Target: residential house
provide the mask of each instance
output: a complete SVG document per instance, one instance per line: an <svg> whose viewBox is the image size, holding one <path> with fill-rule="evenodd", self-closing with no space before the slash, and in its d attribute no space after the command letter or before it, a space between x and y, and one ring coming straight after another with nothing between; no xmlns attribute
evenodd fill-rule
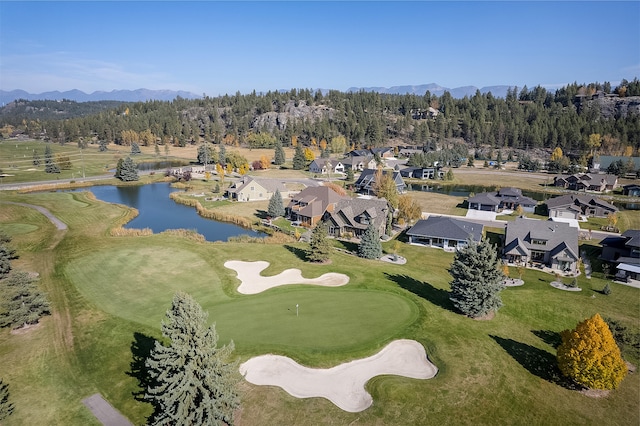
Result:
<svg viewBox="0 0 640 426"><path fill-rule="evenodd" d="M445 174L440 167L406 167L399 170L402 177L405 178L428 179L443 179Z"/></svg>
<svg viewBox="0 0 640 426"><path fill-rule="evenodd" d="M507 222L506 228L505 243L503 254L505 260L510 263L517 264L533 263L548 267L559 272L574 274L578 271L579 252L578 247L578 230L567 223L539 220L520 217L512 222Z"/></svg>
<svg viewBox="0 0 640 426"><path fill-rule="evenodd" d="M359 197L357 198L349 198L340 200L336 205L334 211L327 211L322 219L328 223L328 234L333 236L340 237L349 236L360 237L366 230L371 223L378 231L379 235L385 235L387 218L389 211L388 202L384 199L365 197Z"/></svg>
<svg viewBox="0 0 640 426"><path fill-rule="evenodd" d="M353 156L347 157L341 160L341 162L347 170L349 168L356 172L360 172L366 169L375 169L377 165L375 161L371 155L367 156Z"/></svg>
<svg viewBox="0 0 640 426"><path fill-rule="evenodd" d="M248 176L244 176L239 180L231 184L231 186L225 191L225 195L229 200L245 202L248 201L269 200L278 189L282 197L285 198L289 196L289 191L284 183L270 179L263 179L259 180Z"/></svg>
<svg viewBox="0 0 640 426"><path fill-rule="evenodd" d="M421 219L412 227L406 233L409 238L409 243L425 245L431 247L436 247L451 250L462 248L467 246L469 240L478 242L482 239L483 231L483 225L455 218L442 216L431 216L426 219Z"/></svg>
<svg viewBox="0 0 640 426"><path fill-rule="evenodd" d="M398 154L399 157L406 157L406 158L410 157L415 154L420 154L424 152L425 151L421 148L423 147L411 146L400 147Z"/></svg>
<svg viewBox="0 0 640 426"><path fill-rule="evenodd" d="M337 159L325 158L318 158L313 160L309 166L309 170L311 173L324 174L328 174L329 169L332 174L340 173L344 173L345 169L344 165L341 161Z"/></svg>
<svg viewBox="0 0 640 426"><path fill-rule="evenodd" d="M597 192L612 191L618 187L618 177L615 175L600 173L577 173L579 174L567 175L562 175L554 177L554 185L560 187L571 190L580 191L592 191Z"/></svg>
<svg viewBox="0 0 640 426"><path fill-rule="evenodd" d="M629 184L623 186L623 195L635 197L640 197L640 185L638 184Z"/></svg>
<svg viewBox="0 0 640 426"><path fill-rule="evenodd" d="M394 148L390 147L377 147L375 148L371 148L370 151L375 157L376 153L380 158L385 159L393 158L395 153Z"/></svg>
<svg viewBox="0 0 640 426"><path fill-rule="evenodd" d="M534 213L537 201L529 197L523 195L521 190L517 188L508 187L492 192L481 193L467 199L468 209L473 210L489 211L498 212L505 209L515 210L520 206L524 211Z"/></svg>
<svg viewBox="0 0 640 426"><path fill-rule="evenodd" d="M290 197L290 201L285 209L286 215L294 221L300 221L303 226L313 227L320 221L327 212L333 212L338 202L348 197L340 195L330 188L326 186L320 186L316 187L308 187L301 191L297 194Z"/></svg>
<svg viewBox="0 0 640 426"><path fill-rule="evenodd" d="M374 191L377 172L379 170L369 169L364 169L360 175L354 185L356 192L362 193L368 195L376 195ZM391 174L392 178L395 182L398 193L404 193L406 189L406 186L399 171L385 170L380 170L383 175Z"/></svg>
<svg viewBox="0 0 640 426"><path fill-rule="evenodd" d="M568 194L561 196L552 198L546 201L549 217L555 217L573 219L580 219L580 216L597 217L606 218L609 214L617 212L618 208L611 204L597 197L588 195L576 194Z"/></svg>
<svg viewBox="0 0 640 426"><path fill-rule="evenodd" d="M601 259L616 264L616 280L627 282L631 280L636 281L640 281L640 230L627 230L619 236L613 236L605 238L601 241L602 249Z"/></svg>

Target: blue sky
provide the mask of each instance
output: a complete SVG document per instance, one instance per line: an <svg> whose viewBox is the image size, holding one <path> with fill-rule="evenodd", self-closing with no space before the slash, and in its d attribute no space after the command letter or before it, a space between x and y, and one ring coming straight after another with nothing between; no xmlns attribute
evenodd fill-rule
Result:
<svg viewBox="0 0 640 426"><path fill-rule="evenodd" d="M0 90L22 89L34 93L55 90L79 89L86 92L139 88L181 90L213 96L229 93L297 88L346 90L351 87L410 85L436 83L446 87L505 85L558 87L576 81L580 83L629 80L640 75L640 1L614 2L431 1L279 2L260 1L138 2L93 2L1 1L0 6Z"/></svg>

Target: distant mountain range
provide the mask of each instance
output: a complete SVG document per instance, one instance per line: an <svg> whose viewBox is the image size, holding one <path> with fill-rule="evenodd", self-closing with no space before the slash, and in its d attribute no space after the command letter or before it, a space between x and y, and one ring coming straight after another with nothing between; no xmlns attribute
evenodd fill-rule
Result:
<svg viewBox="0 0 640 426"><path fill-rule="evenodd" d="M375 92L389 94L412 94L422 96L428 91L433 95L439 96L443 95L445 91L449 92L453 98L462 98L466 96L472 97L479 89L482 94L491 92L494 97L506 98L507 90L516 86L503 85L489 86L478 89L474 86L464 86L451 89L439 85L435 83L429 84L394 86L389 88L383 87L352 87L347 90L350 92L364 91L371 92Z"/></svg>
<svg viewBox="0 0 640 426"><path fill-rule="evenodd" d="M4 105L17 99L34 100L61 100L66 99L78 102L101 101L109 100L111 101L134 102L144 102L148 100L158 100L169 101L174 99L179 96L188 99L200 98L201 96L185 91L157 90L142 89L132 90L114 90L109 92L103 91L98 91L88 94L79 90L76 89L68 91L54 91L35 94L29 93L23 90L16 90L8 91L0 90L0 103Z"/></svg>
<svg viewBox="0 0 640 426"><path fill-rule="evenodd" d="M200 98L202 96L186 91L158 90L141 89L131 90L96 91L89 94L76 89L68 91L55 91L33 94L22 90L0 91L0 107L17 99L34 100L72 100L78 102L101 101L142 102L150 100L170 101L179 96L186 99ZM466 86L450 89L434 83L429 84L394 86L389 88L383 87L351 87L346 91L351 92L363 91L390 94L411 94L422 96L428 91L433 95L440 96L447 90L453 98L462 98L466 96L473 96L478 89L482 93L491 92L494 97L505 97L508 89L515 86L501 85L484 87L480 89L474 86ZM329 90L320 90L324 93Z"/></svg>

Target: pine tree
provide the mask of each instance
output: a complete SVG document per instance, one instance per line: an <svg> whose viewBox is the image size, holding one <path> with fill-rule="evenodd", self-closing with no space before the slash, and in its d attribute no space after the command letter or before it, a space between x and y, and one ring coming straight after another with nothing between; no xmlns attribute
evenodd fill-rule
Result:
<svg viewBox="0 0 640 426"><path fill-rule="evenodd" d="M627 367L621 355L620 350L615 341L611 331L600 315L596 313L595 315L579 323L575 330L566 330L561 333L562 342L557 351L558 366L563 374L576 382L589 388L598 389L616 389L627 373Z"/></svg>
<svg viewBox="0 0 640 426"><path fill-rule="evenodd" d="M268 210L268 215L273 218L277 217L284 216L285 212L283 201L280 191L277 188L276 191L272 196L269 201Z"/></svg>
<svg viewBox="0 0 640 426"><path fill-rule="evenodd" d="M17 258L16 251L7 244L10 240L6 242L0 242L0 278L6 275L10 272L12 267L10 261Z"/></svg>
<svg viewBox="0 0 640 426"><path fill-rule="evenodd" d="M138 143L136 142L132 142L131 145L131 155L136 155L141 153L141 151Z"/></svg>
<svg viewBox="0 0 640 426"><path fill-rule="evenodd" d="M347 170L346 175L346 181L349 182L353 182L354 180L354 173L352 168L350 166Z"/></svg>
<svg viewBox="0 0 640 426"><path fill-rule="evenodd" d="M358 256L363 258L370 259L379 259L382 255L382 249L379 234L377 229L372 225L374 224L369 224L366 230L362 236L360 243L358 247Z"/></svg>
<svg viewBox="0 0 640 426"><path fill-rule="evenodd" d="M137 167L136 163L129 157L125 158L121 164L119 160L118 166L119 166L116 170L116 177L123 181L127 182L132 181L136 181L139 179Z"/></svg>
<svg viewBox="0 0 640 426"><path fill-rule="evenodd" d="M234 424L234 411L239 404L239 399L236 387L241 378L236 363L228 361L234 349L233 342L219 348L217 344L218 336L214 325L207 326L207 314L191 296L183 292L179 292L174 295L171 309L167 311L166 318L162 323L162 335L171 341L169 347L157 342L145 364L153 384L149 386L145 397L155 405L156 411L152 418L152 425L193 425Z"/></svg>
<svg viewBox="0 0 640 426"><path fill-rule="evenodd" d="M477 243L469 239L467 246L457 251L449 271L453 279L451 283L450 299L456 308L469 317L474 318L485 316L492 311L496 311L503 305L499 294L505 287L503 282L504 277L496 250L487 239Z"/></svg>
<svg viewBox="0 0 640 426"><path fill-rule="evenodd" d="M274 158L274 164L277 165L281 165L285 163L285 153L283 148L282 143L279 139L276 143L275 147Z"/></svg>
<svg viewBox="0 0 640 426"><path fill-rule="evenodd" d="M48 173L60 173L60 169L53 159L53 156L52 151L49 145L46 145L44 154L45 160L45 172Z"/></svg>
<svg viewBox="0 0 640 426"><path fill-rule="evenodd" d="M4 383L2 379L0 379L0 421L6 418L13 413L14 407L13 403L9 401L10 394L9 393L8 384Z"/></svg>
<svg viewBox="0 0 640 426"><path fill-rule="evenodd" d="M312 262L324 262L328 260L330 256L331 248L330 242L327 238L327 223L320 221L315 227L312 233L309 250L306 257Z"/></svg>
<svg viewBox="0 0 640 426"><path fill-rule="evenodd" d="M103 140L101 140L98 142L99 146L99 150L100 152L104 152L107 151L108 148L107 141Z"/></svg>
<svg viewBox="0 0 640 426"><path fill-rule="evenodd" d="M305 168L307 162L305 157L303 148L301 143L298 143L295 149L295 153L293 159L293 169L296 170L301 170Z"/></svg>
<svg viewBox="0 0 640 426"><path fill-rule="evenodd" d="M14 272L0 282L0 327L8 327L19 328L28 324L36 324L41 316L50 314L50 306L45 294L41 292L26 272Z"/></svg>
<svg viewBox="0 0 640 426"><path fill-rule="evenodd" d="M32 164L37 167L38 166L41 164L41 161L39 153L34 149L33 151L33 155Z"/></svg>
<svg viewBox="0 0 640 426"><path fill-rule="evenodd" d="M226 149L224 144L221 144L219 149L218 158L218 163L224 165L226 164Z"/></svg>

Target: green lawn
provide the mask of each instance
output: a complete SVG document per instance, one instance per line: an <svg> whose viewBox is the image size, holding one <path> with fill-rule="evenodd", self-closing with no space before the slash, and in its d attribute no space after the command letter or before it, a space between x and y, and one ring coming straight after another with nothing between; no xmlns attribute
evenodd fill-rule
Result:
<svg viewBox="0 0 640 426"><path fill-rule="evenodd" d="M3 191L0 196L0 227L10 233L21 257L15 263L16 268L40 272L40 285L49 295L55 311L35 329L16 335L0 329L0 369L17 410L2 424L99 425L82 405L81 399L98 391L136 424L143 423L151 407L133 396L140 391L138 366L160 334L160 322L176 289L188 290L210 313L209 319L217 325L223 342L233 338L239 360L269 352L287 355L304 364L325 367L374 354L389 341L403 337L421 342L440 371L432 380L417 380L391 376L374 377L366 386L374 399L373 406L361 413L346 413L322 398L296 399L277 388L242 384L240 425L322 424L385 425L410 424L640 424L640 374L629 375L618 389L605 398L590 398L568 388L556 370L554 356L559 332L596 313L618 320L637 332L640 328L640 290L613 283L610 297L599 292L607 281L579 277L580 293L564 292L548 285L554 277L532 269L524 272L525 285L503 291L504 306L492 321L474 321L456 313L448 300L450 252L401 244L399 254L407 259L407 265L394 265L334 252L329 265L308 264L303 259L304 244L201 243L164 234L142 237L109 237L108 227L127 216L128 209L91 200L86 193L17 194ZM350 283L341 288L321 288L301 285L285 286L256 295L238 295L236 274L222 265L228 260L269 260L265 275L273 275L289 268L300 268L305 277L315 277L329 271L348 274ZM5 200L39 204L49 209L69 226L68 232L57 231L42 215L30 209L1 203ZM637 365L639 355L630 352L626 359ZM300 305L299 317L294 316L295 303Z"/></svg>

